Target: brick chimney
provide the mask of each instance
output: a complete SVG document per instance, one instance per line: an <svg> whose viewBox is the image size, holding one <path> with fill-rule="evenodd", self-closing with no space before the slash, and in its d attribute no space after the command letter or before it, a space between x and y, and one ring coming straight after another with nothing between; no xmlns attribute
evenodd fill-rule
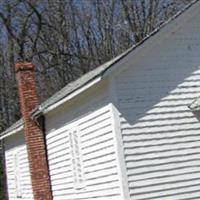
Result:
<svg viewBox="0 0 200 200"><path fill-rule="evenodd" d="M52 200L51 186L50 181L46 151L45 144L44 134L42 130L34 120L30 118L30 114L33 109L38 105L38 97L36 91L36 86L34 72L34 67L31 62L17 62L15 66L17 83L18 84L18 88L20 103L21 112L24 123L24 130L25 140L27 147L28 153L29 165L31 176L32 185L34 200Z"/></svg>

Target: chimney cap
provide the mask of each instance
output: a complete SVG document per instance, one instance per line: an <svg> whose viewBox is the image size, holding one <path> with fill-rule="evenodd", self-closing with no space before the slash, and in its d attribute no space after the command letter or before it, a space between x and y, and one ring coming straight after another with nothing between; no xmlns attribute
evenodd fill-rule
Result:
<svg viewBox="0 0 200 200"><path fill-rule="evenodd" d="M26 61L17 61L15 65L15 70L16 72L23 71L28 71L26 70L33 71L34 70L34 66L33 66L32 62Z"/></svg>

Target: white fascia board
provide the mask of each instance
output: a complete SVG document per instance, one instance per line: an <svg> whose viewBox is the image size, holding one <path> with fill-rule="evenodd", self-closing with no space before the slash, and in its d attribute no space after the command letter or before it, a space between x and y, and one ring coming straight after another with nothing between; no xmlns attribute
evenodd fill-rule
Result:
<svg viewBox="0 0 200 200"><path fill-rule="evenodd" d="M5 133L0 136L0 140L6 139L5 138L15 134L23 130L24 127L25 126L21 125L20 126L10 131Z"/></svg>
<svg viewBox="0 0 200 200"><path fill-rule="evenodd" d="M44 109L39 107L39 111L40 109L42 113L45 114L49 112L50 111L51 111L59 106L75 97L88 89L102 80L102 77L100 76L98 77L92 81L87 84L76 90L70 94L68 95L64 98L55 103Z"/></svg>

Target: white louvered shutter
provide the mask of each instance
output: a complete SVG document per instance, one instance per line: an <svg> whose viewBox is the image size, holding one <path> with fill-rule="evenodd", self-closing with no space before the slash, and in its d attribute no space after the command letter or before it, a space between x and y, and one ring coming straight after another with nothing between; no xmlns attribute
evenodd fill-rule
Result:
<svg viewBox="0 0 200 200"><path fill-rule="evenodd" d="M83 167L81 151L81 147L79 131L78 127L74 127L76 128L72 128L69 132L70 147L71 151L71 155L72 167L74 183L74 188L78 190L84 188L84 176Z"/></svg>
<svg viewBox="0 0 200 200"><path fill-rule="evenodd" d="M17 198L21 198L22 196L21 181L20 165L20 163L19 152L17 152L19 151L15 152L14 157L14 168L15 182L15 186L16 196Z"/></svg>

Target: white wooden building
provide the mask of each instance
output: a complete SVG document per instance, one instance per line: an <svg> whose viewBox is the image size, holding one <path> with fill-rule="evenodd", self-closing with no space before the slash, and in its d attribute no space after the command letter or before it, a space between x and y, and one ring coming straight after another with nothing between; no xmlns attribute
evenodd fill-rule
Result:
<svg viewBox="0 0 200 200"><path fill-rule="evenodd" d="M36 119L43 115L45 119L45 127L44 131L53 199L58 200L170 200L200 200L200 123L199 119L200 105L200 44L200 1L195 1L180 13L170 20L140 43L123 54L68 85L34 110L31 115ZM5 152L9 200L14 200L18 199L27 200L33 199L27 152L23 131L24 124L22 119L0 135L5 141Z"/></svg>

